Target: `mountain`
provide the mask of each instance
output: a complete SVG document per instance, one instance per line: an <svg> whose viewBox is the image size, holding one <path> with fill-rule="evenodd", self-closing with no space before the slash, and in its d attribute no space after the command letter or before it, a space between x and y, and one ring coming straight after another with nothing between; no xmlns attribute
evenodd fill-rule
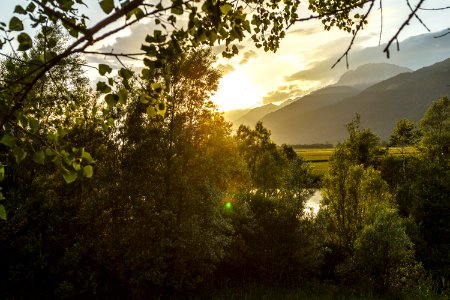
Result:
<svg viewBox="0 0 450 300"><path fill-rule="evenodd" d="M251 109L250 108L248 109L240 109L223 112L223 115L226 121L231 122L235 122L235 121L243 116L248 113Z"/></svg>
<svg viewBox="0 0 450 300"><path fill-rule="evenodd" d="M264 125L267 126L268 122L271 124L282 123L289 119L295 119L300 114L309 112L335 103L360 92L361 91L351 87L343 86L329 86L324 88L320 89L300 98L296 101L276 111L266 115L262 120Z"/></svg>
<svg viewBox="0 0 450 300"><path fill-rule="evenodd" d="M263 105L263 106L252 109L242 116L235 121L233 122L233 126L237 128L240 124L248 125L253 127L259 120L269 113L276 111L279 107L276 105L269 103L271 104Z"/></svg>
<svg viewBox="0 0 450 300"><path fill-rule="evenodd" d="M352 50L349 55L349 63L352 68L360 66L369 63L389 63L407 67L416 70L425 66L444 60L449 57L450 45L450 40L449 36L441 36L449 31L446 29L442 31L422 34L408 38L399 42L400 51L397 51L395 45L390 52L389 60L383 50L387 44L383 44L378 46ZM287 77L288 80L319 80L323 81L330 80L335 80L346 71L346 63L341 63L332 69L331 67L342 53L335 53L335 55L330 55L325 59L311 65L309 69L303 69ZM329 43L322 46L326 49L333 49L335 41ZM437 38L439 36L443 37Z"/></svg>
<svg viewBox="0 0 450 300"><path fill-rule="evenodd" d="M391 64L383 63L376 63L359 66L356 70L351 70L344 73L336 84L318 90L311 93L306 96L295 99L289 99L279 105L269 104L259 107L247 110L236 110L224 113L224 116L227 121L232 122L234 128L238 128L241 124L253 126L267 115L278 110L289 106L289 110L306 112L312 110L317 109L325 105L329 105L346 97L354 94L375 83L404 72L410 72L410 69ZM301 100L301 104L296 103ZM294 103L298 104L291 106Z"/></svg>
<svg viewBox="0 0 450 300"><path fill-rule="evenodd" d="M408 73L403 73L371 86L363 91L343 98L340 94L330 101L331 105L319 105L316 109L311 109L314 105L309 106L306 110L294 108L295 103L300 106L305 97L290 105L268 115L262 119L265 126L271 130L273 140L278 143L305 144L330 142L334 143L345 138L347 134L345 127L358 112L361 116L362 126L370 128L384 140L388 138L397 121L402 118L406 118L416 121L420 120L427 109L432 102L442 96L450 94L450 58L439 63Z"/></svg>
<svg viewBox="0 0 450 300"><path fill-rule="evenodd" d="M392 77L398 74L412 71L411 69L392 64L382 63L373 63L360 66L354 70L350 70L343 74L335 85L341 85L354 87L362 90L374 84L382 81Z"/></svg>

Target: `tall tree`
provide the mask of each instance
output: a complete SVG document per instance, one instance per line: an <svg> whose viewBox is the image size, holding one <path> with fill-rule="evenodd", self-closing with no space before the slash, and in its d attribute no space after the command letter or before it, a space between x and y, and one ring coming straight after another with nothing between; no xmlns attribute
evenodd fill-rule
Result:
<svg viewBox="0 0 450 300"><path fill-rule="evenodd" d="M443 97L432 103L432 104L425 114L420 123L420 129L423 135L422 141L422 145L426 153L430 158L438 161L438 163L444 163L450 159L450 101L448 97Z"/></svg>
<svg viewBox="0 0 450 300"><path fill-rule="evenodd" d="M172 83L165 106L165 117L149 110L148 102L152 99L142 95L150 95L146 85L155 85L155 82L143 82L142 88L133 99L126 116L123 134L123 160L120 167L122 174L114 198L119 204L116 209L121 227L117 236L118 258L127 261L123 266L115 266L119 279L135 297L153 296L168 290L184 290L193 288L211 273L224 256L224 248L229 244L232 227L222 216L222 199L246 183L246 174L242 168L244 164L238 155L236 144L232 138L230 126L208 100L210 94L217 88L220 73L211 67L213 60L210 51L202 50L197 52L180 52L169 61L172 71L170 79Z"/></svg>
<svg viewBox="0 0 450 300"><path fill-rule="evenodd" d="M390 138L389 145L396 147L400 147L402 159L402 167L403 177L406 178L406 147L414 145L419 141L420 135L419 131L417 130L415 125L412 121L404 119L400 119L397 123Z"/></svg>

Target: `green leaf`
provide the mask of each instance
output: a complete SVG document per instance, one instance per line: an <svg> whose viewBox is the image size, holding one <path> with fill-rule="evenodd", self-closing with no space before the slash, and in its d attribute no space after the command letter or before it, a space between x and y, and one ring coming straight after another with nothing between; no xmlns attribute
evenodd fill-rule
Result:
<svg viewBox="0 0 450 300"><path fill-rule="evenodd" d="M48 42L47 40L47 48L52 49L50 48L54 48L57 44L57 43L56 39L52 38L49 38Z"/></svg>
<svg viewBox="0 0 450 300"><path fill-rule="evenodd" d="M5 173L4 165L0 163L0 181L2 181L4 179ZM2 200L1 198L0 200Z"/></svg>
<svg viewBox="0 0 450 300"><path fill-rule="evenodd" d="M108 65L104 64L99 64L99 74L103 76L104 75L107 73L111 73L112 72L112 68Z"/></svg>
<svg viewBox="0 0 450 300"><path fill-rule="evenodd" d="M83 151L82 156L81 154L82 159L86 160L87 163L91 163L93 160L90 154L91 153L89 153L85 151Z"/></svg>
<svg viewBox="0 0 450 300"><path fill-rule="evenodd" d="M5 145L11 148L12 147L14 146L16 142L16 138L13 136L7 133L5 133L0 141L0 143Z"/></svg>
<svg viewBox="0 0 450 300"><path fill-rule="evenodd" d="M152 99L145 93L141 93L139 98L141 103L146 104Z"/></svg>
<svg viewBox="0 0 450 300"><path fill-rule="evenodd" d="M69 170L65 170L63 176L63 177L67 184L74 182L77 178L77 172Z"/></svg>
<svg viewBox="0 0 450 300"><path fill-rule="evenodd" d="M90 165L86 165L88 166L83 167L83 175L87 178L91 178L93 175L93 167Z"/></svg>
<svg viewBox="0 0 450 300"><path fill-rule="evenodd" d="M114 8L114 1L112 0L102 0L101 2L100 0L100 5L103 11L107 14L109 14Z"/></svg>
<svg viewBox="0 0 450 300"><path fill-rule="evenodd" d="M131 78L133 74L134 73L130 70L125 68L121 68L118 73L121 77L127 80Z"/></svg>
<svg viewBox="0 0 450 300"><path fill-rule="evenodd" d="M33 47L33 43L31 38L27 33L23 32L16 37L19 43L18 51L25 51Z"/></svg>
<svg viewBox="0 0 450 300"><path fill-rule="evenodd" d="M7 220L7 216L6 211L4 206L0 204L0 219L5 220Z"/></svg>
<svg viewBox="0 0 450 300"><path fill-rule="evenodd" d="M13 154L15 158L17 163L19 164L22 160L24 160L27 154L24 150L23 148L19 147L15 147L12 151Z"/></svg>
<svg viewBox="0 0 450 300"><path fill-rule="evenodd" d="M35 153L34 153L33 157L33 161L37 163L38 164L44 165L45 163L45 155L44 151L41 150L39 151Z"/></svg>
<svg viewBox="0 0 450 300"><path fill-rule="evenodd" d="M27 12L22 6L18 5L16 5L14 11L14 13L25 15L27 14Z"/></svg>
<svg viewBox="0 0 450 300"><path fill-rule="evenodd" d="M115 94L109 94L105 96L105 100L108 106L112 107L116 105L119 100L119 96Z"/></svg>
<svg viewBox="0 0 450 300"><path fill-rule="evenodd" d="M32 133L34 133L38 130L39 126L39 122L38 120L33 118L29 118L28 120L30 128Z"/></svg>
<svg viewBox="0 0 450 300"><path fill-rule="evenodd" d="M101 81L97 83L97 91L101 92L102 93L107 93L111 92L111 90L110 86L109 86L104 82Z"/></svg>
<svg viewBox="0 0 450 300"><path fill-rule="evenodd" d="M33 12L35 10L36 6L32 1L27 7L26 10L28 12Z"/></svg>
<svg viewBox="0 0 450 300"><path fill-rule="evenodd" d="M72 0L65 0L61 1L61 0L57 2L60 2L60 8L65 11L69 11L72 7L74 3L73 2Z"/></svg>
<svg viewBox="0 0 450 300"><path fill-rule="evenodd" d="M150 117L154 117L157 113L156 109L151 105L150 106L149 105L147 109L147 113Z"/></svg>
<svg viewBox="0 0 450 300"><path fill-rule="evenodd" d="M55 155L54 151L49 148L46 148L45 152L46 156L55 156Z"/></svg>
<svg viewBox="0 0 450 300"><path fill-rule="evenodd" d="M180 6L176 6L171 8L171 13L175 14L176 15L182 15L183 13L183 8L180 4Z"/></svg>
<svg viewBox="0 0 450 300"><path fill-rule="evenodd" d="M11 18L9 25L9 29L12 31L22 31L24 29L22 21L18 18L14 16L14 17Z"/></svg>
<svg viewBox="0 0 450 300"><path fill-rule="evenodd" d="M224 4L220 6L220 10L224 15L228 14L228 11L229 13L232 9L233 8L231 4L227 3Z"/></svg>
<svg viewBox="0 0 450 300"><path fill-rule="evenodd" d="M124 103L125 105L128 97L128 90L123 88L119 90L117 94L119 97L118 101L119 103L124 105Z"/></svg>
<svg viewBox="0 0 450 300"><path fill-rule="evenodd" d="M79 171L81 168L80 162L79 164L77 161L74 161L72 164L73 168L77 171Z"/></svg>
<svg viewBox="0 0 450 300"><path fill-rule="evenodd" d="M154 91L159 92L163 89L163 87L161 83L155 82L151 84L151 87Z"/></svg>

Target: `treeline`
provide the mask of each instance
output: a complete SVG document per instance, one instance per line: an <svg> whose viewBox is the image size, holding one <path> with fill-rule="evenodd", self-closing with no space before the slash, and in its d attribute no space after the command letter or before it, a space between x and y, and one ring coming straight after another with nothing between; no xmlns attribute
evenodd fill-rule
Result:
<svg viewBox="0 0 450 300"><path fill-rule="evenodd" d="M254 129L242 125L235 134L208 98L217 89L220 73L211 67L214 60L209 51L181 52L165 62L171 66L171 86L168 97L158 113L149 109L150 95L146 95L148 81L136 77L127 88L127 102L106 107L98 101L98 94L90 89L81 69L82 60L65 61L54 69L60 75L43 77L32 92L33 98L42 103L40 112L28 111L29 115L39 120L39 126L34 131L33 143L27 143L27 133L17 140L23 150L10 151L4 139L0 148L0 157L5 169L2 184L8 218L0 223L0 292L5 299L86 298L138 299L194 297L206 297L226 288L242 288L255 283L266 286L292 286L301 288L306 282L325 283L363 293L387 294L416 299L447 293L450 270L450 190L450 103L446 97L435 102L424 117L418 131L408 121L401 121L393 135L392 143L403 147L415 142L419 150L417 155L390 156L379 145L380 141L371 131L360 128L358 116L348 126L349 138L336 147L329 172L323 180L323 202L317 216L304 207L313 192L314 178L307 164L287 145L277 146L270 140L270 132L259 122ZM22 75L29 61L41 54L34 49L19 61L3 61L1 65L1 84ZM84 175L75 180L61 166L60 160L68 160ZM54 154L55 140L65 149ZM94 166L93 170L81 166L87 161ZM18 127L15 136L22 135ZM26 153L35 153L27 159Z"/></svg>

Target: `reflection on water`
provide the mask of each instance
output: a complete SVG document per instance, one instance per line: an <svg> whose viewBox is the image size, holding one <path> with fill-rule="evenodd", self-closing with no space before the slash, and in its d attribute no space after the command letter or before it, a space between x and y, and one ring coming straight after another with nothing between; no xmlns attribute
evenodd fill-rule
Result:
<svg viewBox="0 0 450 300"><path fill-rule="evenodd" d="M306 201L306 205L305 209L309 211L311 208L315 215L318 211L319 210L320 202L322 199L322 195L320 191L321 190L316 190L312 196Z"/></svg>

